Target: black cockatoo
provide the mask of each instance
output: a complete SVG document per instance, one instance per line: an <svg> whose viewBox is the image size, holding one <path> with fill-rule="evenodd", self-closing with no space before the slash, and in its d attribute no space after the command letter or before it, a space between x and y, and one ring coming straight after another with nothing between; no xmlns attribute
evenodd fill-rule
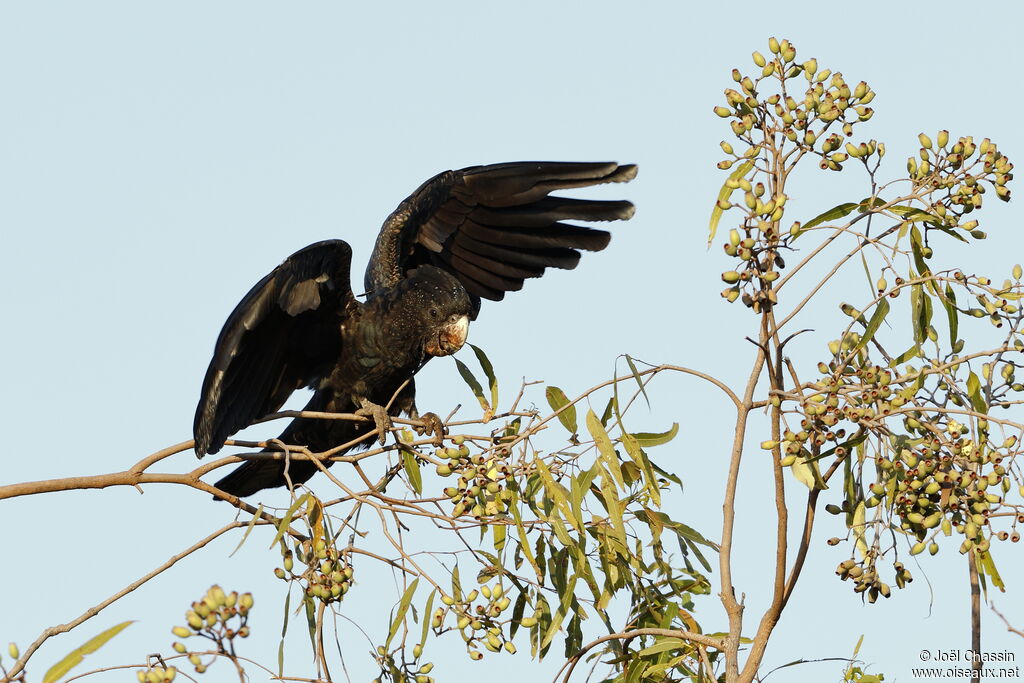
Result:
<svg viewBox="0 0 1024 683"><path fill-rule="evenodd" d="M248 292L230 315L218 337L194 420L195 451L199 457L219 450L231 434L278 410L294 390L307 386L315 391L305 410L373 415L377 429L387 426L388 417L404 413L416 417L413 376L431 357L453 354L466 342L469 321L475 319L482 299L501 300L506 292L521 289L525 278L540 277L547 267L574 269L583 250L599 251L609 243L609 232L566 224L563 220L604 221L629 219L635 211L631 202L576 199L550 196L550 191L632 180L637 167L613 163L513 162L442 172L424 183L384 221L365 273L366 303L358 302L348 282L352 251L346 241L330 240L311 244L290 256ZM263 489L305 482L318 470L311 461L290 461L286 478L284 460L250 460L217 482L216 487L241 497ZM375 428L364 422L295 418L278 439L321 452L355 439Z"/></svg>

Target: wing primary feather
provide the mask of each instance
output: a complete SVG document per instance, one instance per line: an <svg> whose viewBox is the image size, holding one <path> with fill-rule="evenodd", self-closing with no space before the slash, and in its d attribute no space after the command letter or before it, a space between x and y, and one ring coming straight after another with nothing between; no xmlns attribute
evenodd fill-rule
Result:
<svg viewBox="0 0 1024 683"><path fill-rule="evenodd" d="M495 226L536 227L549 225L564 220L597 221L628 220L635 212L635 206L629 201L612 201L584 200L549 196L531 203L520 206L500 207L478 206L468 213L468 217L479 222Z"/></svg>

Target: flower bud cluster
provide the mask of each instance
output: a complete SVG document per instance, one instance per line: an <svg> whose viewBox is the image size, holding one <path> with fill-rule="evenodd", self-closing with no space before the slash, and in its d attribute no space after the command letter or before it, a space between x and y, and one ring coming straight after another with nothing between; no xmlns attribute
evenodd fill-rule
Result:
<svg viewBox="0 0 1024 683"><path fill-rule="evenodd" d="M339 602L352 586L354 571L347 557L342 555L335 546L321 538L313 542L307 540L296 543L293 551L282 544L283 567L275 568L275 576L285 581L297 581L303 586L306 595L326 603ZM298 573L294 570L295 558L306 567Z"/></svg>
<svg viewBox="0 0 1024 683"><path fill-rule="evenodd" d="M482 584L479 589L474 589L464 596L458 591L455 596L444 595L441 599L444 606L436 608L432 616L431 626L439 634L443 628L447 617L450 613L455 619L455 627L460 633L466 645L470 658L474 660L482 659L481 647L491 652L497 653L503 650L511 654L516 654L516 646L505 637L500 618L511 606L511 598L506 594L499 580L492 585ZM537 624L537 618L526 618L519 620L522 626L531 626ZM475 604L480 597L484 599Z"/></svg>
<svg viewBox="0 0 1024 683"><path fill-rule="evenodd" d="M454 446L436 449L434 456L445 461L437 467L437 475L444 477L457 476L456 485L444 488L444 493L454 505L452 517L470 515L478 520L506 512L508 504L513 494L505 485L515 477L513 471L507 460L509 449L502 447L491 449L473 454L461 435L453 438Z"/></svg>
<svg viewBox="0 0 1024 683"><path fill-rule="evenodd" d="M235 638L247 638L250 632L247 621L254 602L252 594L247 592L240 595L235 590L228 594L218 585L213 585L201 599L192 603L191 608L184 613L187 626L175 626L171 632L176 636L183 639L196 635L209 639L216 644L218 652L233 654L233 642ZM192 652L188 657L196 672L201 673L206 671L208 664L203 662L198 654ZM179 654L184 654L189 651L184 643L177 641L172 644L172 648ZM139 672L140 680L143 673L148 677L156 669L150 669L149 672ZM175 673L171 673L172 680Z"/></svg>

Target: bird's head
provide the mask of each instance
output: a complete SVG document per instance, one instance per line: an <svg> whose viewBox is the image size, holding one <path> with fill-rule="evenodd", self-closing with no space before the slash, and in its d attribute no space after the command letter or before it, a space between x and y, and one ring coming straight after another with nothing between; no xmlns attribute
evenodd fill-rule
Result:
<svg viewBox="0 0 1024 683"><path fill-rule="evenodd" d="M409 273L403 284L404 291L400 297L400 304L403 309L403 317L419 331L423 350L427 355L436 357L450 355L458 351L466 342L473 305L471 298L461 283L452 274L432 266L422 266Z"/></svg>

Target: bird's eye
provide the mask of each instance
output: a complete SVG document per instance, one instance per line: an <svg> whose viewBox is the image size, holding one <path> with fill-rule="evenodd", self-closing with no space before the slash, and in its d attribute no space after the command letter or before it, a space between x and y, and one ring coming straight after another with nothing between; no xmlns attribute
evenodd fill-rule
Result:
<svg viewBox="0 0 1024 683"><path fill-rule="evenodd" d="M439 313L437 309L435 308L431 308L429 312L431 318L436 319L439 317Z"/></svg>

